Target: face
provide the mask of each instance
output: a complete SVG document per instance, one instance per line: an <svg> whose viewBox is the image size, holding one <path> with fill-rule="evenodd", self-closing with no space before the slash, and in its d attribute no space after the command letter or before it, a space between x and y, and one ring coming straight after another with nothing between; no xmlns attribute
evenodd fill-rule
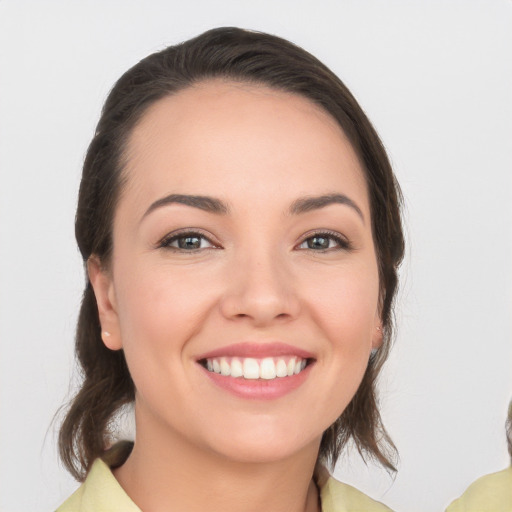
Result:
<svg viewBox="0 0 512 512"><path fill-rule="evenodd" d="M219 82L202 83L155 103L134 130L127 151L126 181L114 219L112 260L106 271L92 258L88 268L97 297L105 343L113 350L123 348L136 389L137 434L174 440L237 461L279 460L306 449L317 450L323 432L343 412L361 382L372 349L380 344L379 281L364 174L352 147L335 121L326 113L305 98L259 86Z"/></svg>

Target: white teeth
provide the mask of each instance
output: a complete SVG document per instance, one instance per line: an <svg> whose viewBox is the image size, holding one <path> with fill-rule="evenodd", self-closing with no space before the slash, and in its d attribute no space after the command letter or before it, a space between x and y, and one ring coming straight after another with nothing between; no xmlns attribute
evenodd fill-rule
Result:
<svg viewBox="0 0 512 512"><path fill-rule="evenodd" d="M246 379L259 379L259 365L256 359L250 358L245 358L243 362L243 377Z"/></svg>
<svg viewBox="0 0 512 512"><path fill-rule="evenodd" d="M285 377L288 375L287 370L287 366L284 360L283 359L279 359L276 366L276 376L279 377Z"/></svg>
<svg viewBox="0 0 512 512"><path fill-rule="evenodd" d="M229 364L226 359L226 358L222 357L220 361L220 371L221 375L228 376L231 374L231 368Z"/></svg>
<svg viewBox="0 0 512 512"><path fill-rule="evenodd" d="M307 363L306 359L294 356L287 356L277 358L267 357L260 360L253 358L232 358L228 357L212 358L206 359L206 368L211 372L236 378L240 377L251 380L261 379L268 380L296 375L306 368Z"/></svg>
<svg viewBox="0 0 512 512"><path fill-rule="evenodd" d="M239 359L233 359L231 363L231 376L234 377L242 377L243 375L243 369L242 364Z"/></svg>
<svg viewBox="0 0 512 512"><path fill-rule="evenodd" d="M287 374L288 376L292 376L294 373L296 357L291 357L287 365Z"/></svg>
<svg viewBox="0 0 512 512"><path fill-rule="evenodd" d="M263 379L269 380L276 378L276 369L275 364L273 358L266 358L261 361L259 375Z"/></svg>

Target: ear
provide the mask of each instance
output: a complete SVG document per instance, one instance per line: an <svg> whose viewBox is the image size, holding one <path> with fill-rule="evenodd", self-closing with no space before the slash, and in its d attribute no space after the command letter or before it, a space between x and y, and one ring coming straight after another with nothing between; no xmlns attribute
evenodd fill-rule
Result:
<svg viewBox="0 0 512 512"><path fill-rule="evenodd" d="M107 348L114 350L118 350L122 348L119 321L117 310L113 280L110 272L104 268L97 256L93 255L87 260L87 268L89 279L93 288L97 304L102 333L101 333L103 341Z"/></svg>
<svg viewBox="0 0 512 512"><path fill-rule="evenodd" d="M380 318L380 315L376 315L376 317L374 325L374 330L372 338L372 350L376 350L380 348L382 345L384 336L383 335L383 329L382 322Z"/></svg>

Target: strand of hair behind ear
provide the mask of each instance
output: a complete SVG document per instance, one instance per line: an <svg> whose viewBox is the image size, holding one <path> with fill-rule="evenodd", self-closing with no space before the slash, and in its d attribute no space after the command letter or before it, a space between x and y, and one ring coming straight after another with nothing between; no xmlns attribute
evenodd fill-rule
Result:
<svg viewBox="0 0 512 512"><path fill-rule="evenodd" d="M74 398L60 430L59 441L60 456L66 467L77 480L82 481L94 460L103 455L110 441L108 437L108 424L115 412L123 405L134 400L134 387L127 368L123 351L112 351L105 347L101 339L101 330L98 320L96 299L89 283L83 297L77 328L76 352L83 379L80 390Z"/></svg>

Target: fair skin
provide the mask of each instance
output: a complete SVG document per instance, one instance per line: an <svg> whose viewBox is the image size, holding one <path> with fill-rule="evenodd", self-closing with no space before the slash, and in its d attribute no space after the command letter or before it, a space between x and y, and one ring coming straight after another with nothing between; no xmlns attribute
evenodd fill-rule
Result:
<svg viewBox="0 0 512 512"><path fill-rule="evenodd" d="M107 269L94 257L89 260L89 273L97 299L105 343L111 350L123 349L136 387L136 443L126 463L114 474L133 501L146 512L165 510L308 511L318 510L318 494L312 478L322 434L347 406L361 382L372 349L380 346L379 279L371 228L370 209L363 171L351 146L334 119L305 98L259 86L218 81L198 84L154 104L133 131L127 151L126 183L115 214L113 232L113 255ZM239 376L215 373L213 366L222 363L224 373L235 372L237 362L249 373ZM270 376L250 378L250 370L260 371L270 363ZM274 373L289 367L291 359L291 373L273 378Z"/></svg>

